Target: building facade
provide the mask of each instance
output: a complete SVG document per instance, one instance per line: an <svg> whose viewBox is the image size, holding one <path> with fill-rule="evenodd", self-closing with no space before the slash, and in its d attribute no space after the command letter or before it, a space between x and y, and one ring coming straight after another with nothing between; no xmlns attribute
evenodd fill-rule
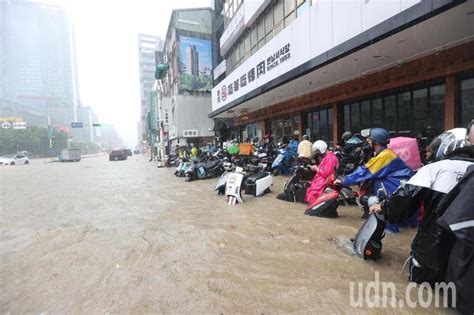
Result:
<svg viewBox="0 0 474 315"><path fill-rule="evenodd" d="M214 57L215 47L212 42L213 34L213 17L214 11L210 8L174 9L170 19L163 51L164 61L169 67L166 77L161 80L157 80L157 99L158 119L163 136L162 142L167 148L167 152L179 145L187 145L191 143L202 146L214 141L213 122L207 115L211 110L212 70L215 65Z"/></svg>
<svg viewBox="0 0 474 315"><path fill-rule="evenodd" d="M75 120L75 111L77 104L78 94L74 36L74 30L68 15L64 9L34 1L5 0L0 2L0 70L0 107L3 103L12 102L21 105L23 109L37 115L46 116L50 115L52 119L68 125Z"/></svg>
<svg viewBox="0 0 474 315"><path fill-rule="evenodd" d="M140 87L140 120L138 124L139 131L138 136L138 143L147 145L147 144L151 143L151 136L153 128L150 124L150 105L152 101L149 94L154 90L155 77L154 77L156 65L161 62L162 41L158 36L140 33L138 36L139 71Z"/></svg>
<svg viewBox="0 0 474 315"><path fill-rule="evenodd" d="M212 113L208 116L218 119L230 118L236 126L232 132L241 138L270 134L277 138L309 135L312 141L323 139L334 145L346 129L358 134L362 128L385 127L393 135L422 136L427 128L434 128L437 133L458 126L465 126L474 116L474 5L473 1L425 0L378 1L368 0L343 1L339 0L263 0L253 1L229 0L223 2L224 30L219 40L220 52L226 63L226 71L215 80L212 95Z"/></svg>

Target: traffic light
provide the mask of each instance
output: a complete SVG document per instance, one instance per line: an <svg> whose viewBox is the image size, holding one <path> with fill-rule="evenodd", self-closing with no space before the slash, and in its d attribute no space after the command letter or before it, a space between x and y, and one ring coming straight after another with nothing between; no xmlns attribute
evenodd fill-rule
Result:
<svg viewBox="0 0 474 315"><path fill-rule="evenodd" d="M169 65L167 64L159 64L156 66L155 77L158 81L159 80L163 79L166 75L169 68Z"/></svg>

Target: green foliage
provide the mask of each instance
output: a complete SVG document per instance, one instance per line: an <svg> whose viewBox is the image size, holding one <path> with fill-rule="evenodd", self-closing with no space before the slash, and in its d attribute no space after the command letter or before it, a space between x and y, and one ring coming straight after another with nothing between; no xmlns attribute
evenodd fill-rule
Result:
<svg viewBox="0 0 474 315"><path fill-rule="evenodd" d="M44 127L31 126L26 129L0 129L0 155L13 154L19 151L28 151L31 157L50 157L49 148L48 128ZM55 138L53 146L53 154L56 155L63 149L67 147L67 134L57 129L53 129L53 135Z"/></svg>
<svg viewBox="0 0 474 315"><path fill-rule="evenodd" d="M209 92L212 90L212 79L210 76L200 75L199 76L195 75L194 76L186 73L182 73L181 76L181 89L184 90L190 91Z"/></svg>

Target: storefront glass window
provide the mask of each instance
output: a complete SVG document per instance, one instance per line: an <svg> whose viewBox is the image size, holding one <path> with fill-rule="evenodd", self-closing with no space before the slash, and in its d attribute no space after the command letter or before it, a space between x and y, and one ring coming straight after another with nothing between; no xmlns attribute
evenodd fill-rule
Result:
<svg viewBox="0 0 474 315"><path fill-rule="evenodd" d="M462 80L460 85L461 91L460 95L461 111L461 126L466 128L468 124L474 117L474 78Z"/></svg>
<svg viewBox="0 0 474 315"><path fill-rule="evenodd" d="M382 100L381 98L377 98L373 100L372 101L372 127L379 127L383 126L383 107Z"/></svg>
<svg viewBox="0 0 474 315"><path fill-rule="evenodd" d="M444 131L444 120L445 114L444 116L445 98L445 89L444 85L435 86L430 88L429 112L429 124L438 132Z"/></svg>
<svg viewBox="0 0 474 315"><path fill-rule="evenodd" d="M328 141L327 137L328 133L328 123L327 110L325 110L320 112L320 139L326 141Z"/></svg>
<svg viewBox="0 0 474 315"><path fill-rule="evenodd" d="M427 117L428 117L427 94L427 89L426 88L413 91L413 95L414 125L414 130L415 134L422 133L426 128L428 124Z"/></svg>
<svg viewBox="0 0 474 315"><path fill-rule="evenodd" d="M284 121L284 131L283 136L292 136L292 130L291 125L292 127L291 118L285 118Z"/></svg>
<svg viewBox="0 0 474 315"><path fill-rule="evenodd" d="M384 98L384 110L385 108L384 114L385 128L391 133L396 133L398 128L397 127L397 120L396 101L396 97L395 95L391 95Z"/></svg>
<svg viewBox="0 0 474 315"><path fill-rule="evenodd" d="M312 126L310 127L312 131L311 137L313 140L311 141L315 141L319 139L320 137L319 131L320 125L319 116L319 112L313 112L312 115Z"/></svg>
<svg viewBox="0 0 474 315"><path fill-rule="evenodd" d="M360 115L361 119L361 129L370 128L372 127L371 118L371 109L370 100L365 101L361 102L361 111Z"/></svg>
<svg viewBox="0 0 474 315"><path fill-rule="evenodd" d="M343 121L345 128L343 131L349 131L351 130L350 117L350 105L344 105L343 110Z"/></svg>
<svg viewBox="0 0 474 315"><path fill-rule="evenodd" d="M300 115L296 114L293 117L293 135L299 135L299 124L300 126L299 116Z"/></svg>
<svg viewBox="0 0 474 315"><path fill-rule="evenodd" d="M332 129L333 127L332 119L333 115L332 108L328 108L308 113L306 113L308 125L306 126L307 130L309 129L311 133L308 134L313 142L319 139L326 141L332 145L333 135Z"/></svg>
<svg viewBox="0 0 474 315"><path fill-rule="evenodd" d="M444 119L445 89L444 85L435 85L427 88L418 88L414 90L405 90L395 95L391 94L375 98L369 98L349 105L345 104L342 107L341 121L342 125L340 132L348 130L354 133L359 133L361 129L375 127L383 127L390 131L392 135L413 136L424 132L427 126L430 125L439 133L444 129Z"/></svg>
<svg viewBox="0 0 474 315"><path fill-rule="evenodd" d="M351 105L351 128L353 132L358 133L359 133L361 129L360 120L360 107L359 109L360 104L359 103L355 103Z"/></svg>
<svg viewBox="0 0 474 315"><path fill-rule="evenodd" d="M398 119L399 124L398 129L400 134L409 133L410 133L411 129L411 122L412 116L410 110L411 112L411 107L410 103L411 101L411 97L410 92L406 92L398 95L398 109L399 121Z"/></svg>

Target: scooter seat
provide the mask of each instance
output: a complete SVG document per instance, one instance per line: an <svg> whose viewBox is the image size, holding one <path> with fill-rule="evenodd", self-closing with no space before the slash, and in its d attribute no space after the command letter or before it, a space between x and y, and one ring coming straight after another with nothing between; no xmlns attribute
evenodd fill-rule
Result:
<svg viewBox="0 0 474 315"><path fill-rule="evenodd" d="M211 169L217 166L217 165L221 162L217 160L215 161L211 161L204 164L203 165L203 166L206 170Z"/></svg>
<svg viewBox="0 0 474 315"><path fill-rule="evenodd" d="M250 165L248 167L248 172L253 173L257 173L260 169L262 167L258 166Z"/></svg>
<svg viewBox="0 0 474 315"><path fill-rule="evenodd" d="M246 180L246 183L254 183L258 180L265 177L269 176L269 173L265 172L260 172L262 173L253 174L249 176Z"/></svg>

